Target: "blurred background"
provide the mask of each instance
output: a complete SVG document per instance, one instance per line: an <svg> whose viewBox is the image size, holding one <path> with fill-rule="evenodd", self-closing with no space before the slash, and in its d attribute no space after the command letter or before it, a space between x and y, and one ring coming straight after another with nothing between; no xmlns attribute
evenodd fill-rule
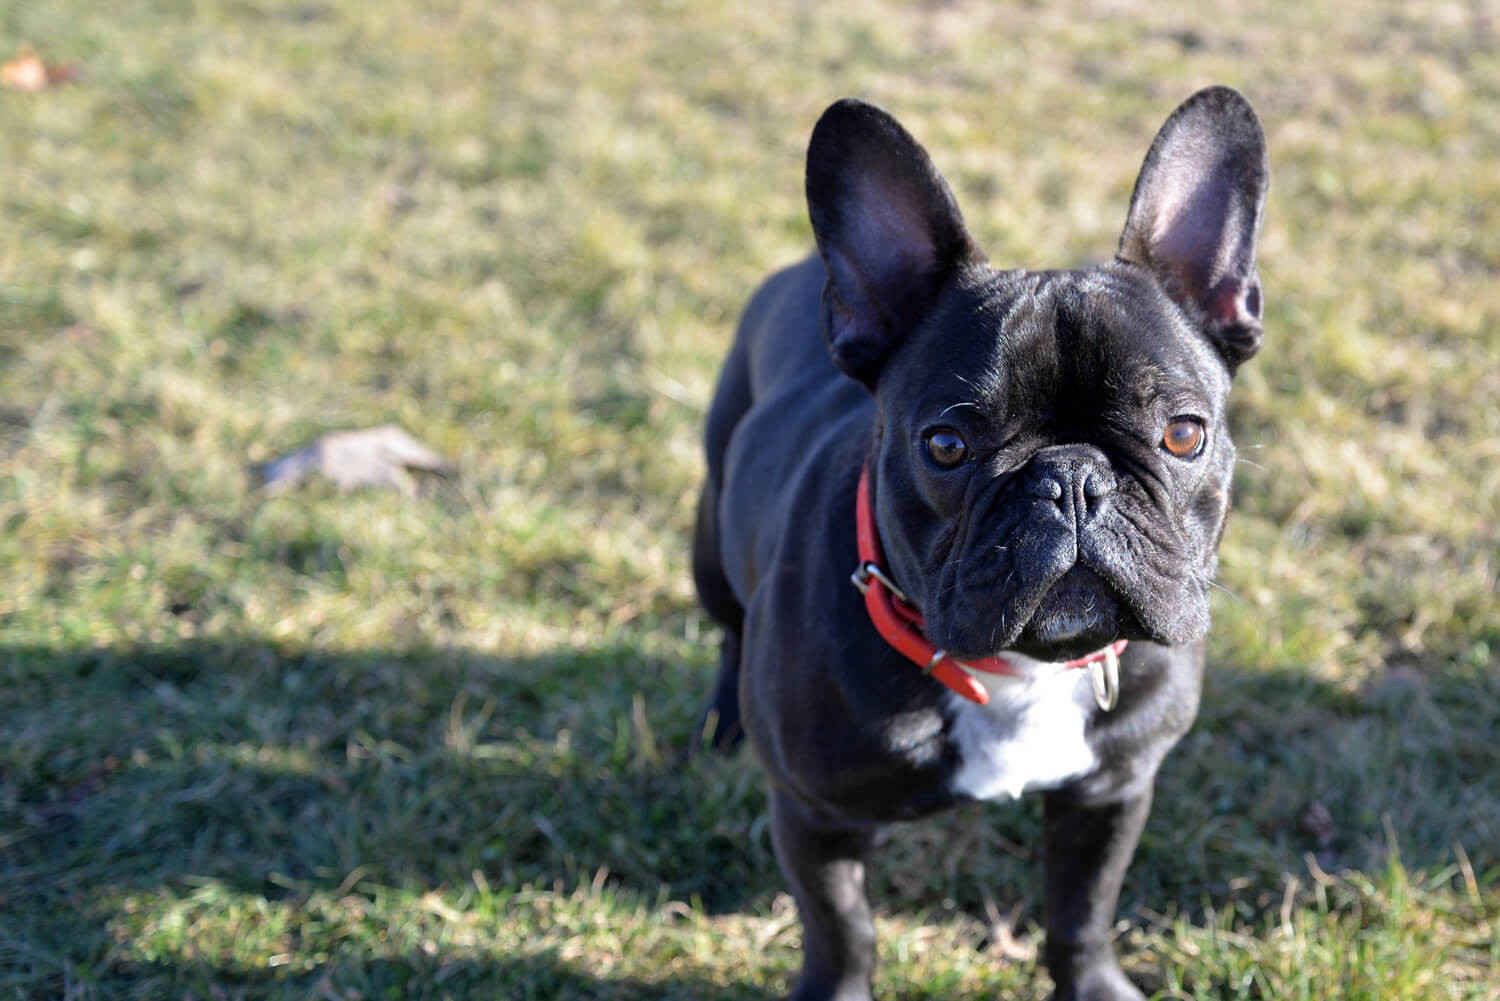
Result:
<svg viewBox="0 0 1500 1001"><path fill-rule="evenodd" d="M1200 723L1169 760L1121 908L1127 970L1149 990L1174 998L1500 998L1500 596L1500 51L1495 3L848 3L839 5L332 0L56 0L0 7L0 559L0 995L19 998L770 998L798 963L796 923L771 855L762 790L749 759L685 761L684 750L716 663L717 633L695 606L687 563L703 414L738 311L760 278L811 249L800 178L807 134L823 107L848 94L882 103L930 149L996 266L1073 266L1111 256L1141 157L1167 113L1201 85L1228 83L1251 97L1267 132L1274 178L1261 250L1267 341L1238 379L1232 420L1242 453ZM893 832L870 873L883 941L879 991L893 998L1042 997L1037 803L970 809ZM398 424L449 463L440 474L390 474L398 488L341 490L320 476L268 492L258 468L327 432Z"/></svg>

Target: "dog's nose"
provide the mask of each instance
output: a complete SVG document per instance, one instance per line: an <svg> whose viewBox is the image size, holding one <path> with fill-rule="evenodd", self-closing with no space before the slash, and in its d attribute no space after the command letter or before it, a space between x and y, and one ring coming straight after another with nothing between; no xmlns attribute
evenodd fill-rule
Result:
<svg viewBox="0 0 1500 1001"><path fill-rule="evenodd" d="M1061 513L1080 527L1100 510L1117 487L1117 481L1104 452L1091 445L1076 444L1050 447L1038 452L1031 461L1032 473L1030 492L1037 498L1054 502Z"/></svg>

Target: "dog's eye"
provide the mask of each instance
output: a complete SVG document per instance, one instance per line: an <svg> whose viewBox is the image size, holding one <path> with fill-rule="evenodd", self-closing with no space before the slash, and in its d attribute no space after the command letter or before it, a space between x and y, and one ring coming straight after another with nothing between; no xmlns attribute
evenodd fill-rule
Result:
<svg viewBox="0 0 1500 1001"><path fill-rule="evenodd" d="M929 432L926 437L926 447L929 455L936 464L945 468L953 468L964 462L968 456L968 447L965 441L957 432L947 428L940 428Z"/></svg>
<svg viewBox="0 0 1500 1001"><path fill-rule="evenodd" d="M1176 419L1166 427L1162 440L1162 447L1174 456L1181 458L1191 458L1201 451L1205 438L1205 432L1202 424L1196 420L1188 419Z"/></svg>

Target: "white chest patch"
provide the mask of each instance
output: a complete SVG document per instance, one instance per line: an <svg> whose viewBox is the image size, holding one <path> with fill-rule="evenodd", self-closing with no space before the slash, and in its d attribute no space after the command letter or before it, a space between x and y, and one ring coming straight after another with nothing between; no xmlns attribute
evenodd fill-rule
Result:
<svg viewBox="0 0 1500 1001"><path fill-rule="evenodd" d="M990 694L989 704L981 706L955 694L949 696L953 724L949 735L959 748L960 763L948 783L952 792L978 799L1017 798L1025 792L1055 788L1096 768L1097 760L1085 738L1085 727L1096 709L1087 669L1062 669L1016 657L1017 666L1027 671L1028 677L1014 677L975 673Z"/></svg>

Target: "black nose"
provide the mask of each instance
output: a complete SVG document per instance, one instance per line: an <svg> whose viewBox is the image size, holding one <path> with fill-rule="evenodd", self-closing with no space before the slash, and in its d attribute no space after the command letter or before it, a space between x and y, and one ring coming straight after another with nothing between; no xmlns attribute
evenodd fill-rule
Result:
<svg viewBox="0 0 1500 1001"><path fill-rule="evenodd" d="M1041 449L1029 463L1029 490L1035 497L1054 502L1059 513L1080 528L1107 505L1109 497L1117 488L1117 480L1104 453L1091 445L1071 444Z"/></svg>

